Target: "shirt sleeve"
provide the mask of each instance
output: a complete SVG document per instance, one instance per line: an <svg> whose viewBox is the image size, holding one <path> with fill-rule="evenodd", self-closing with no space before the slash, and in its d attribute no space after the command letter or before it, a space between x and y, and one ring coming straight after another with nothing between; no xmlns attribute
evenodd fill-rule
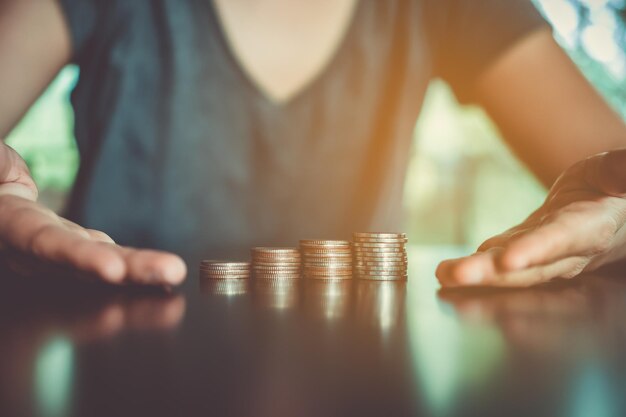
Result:
<svg viewBox="0 0 626 417"><path fill-rule="evenodd" d="M425 18L428 40L433 62L434 76L444 79L450 85L461 102L466 103L474 101L474 85L476 80L484 70L517 41L536 29L549 26L530 0L426 0Z"/></svg>

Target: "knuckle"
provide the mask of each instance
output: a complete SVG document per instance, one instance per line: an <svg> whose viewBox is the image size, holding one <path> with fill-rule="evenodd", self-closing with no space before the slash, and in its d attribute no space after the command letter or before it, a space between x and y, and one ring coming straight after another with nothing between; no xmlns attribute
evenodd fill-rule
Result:
<svg viewBox="0 0 626 417"><path fill-rule="evenodd" d="M26 246L28 250L37 256L45 256L48 246L47 242L50 237L54 232L55 226L51 225L43 226L33 233L33 234L28 240Z"/></svg>
<svg viewBox="0 0 626 417"><path fill-rule="evenodd" d="M616 232L616 226L610 222L606 222L601 225L597 228L595 235L592 245L590 249L590 254L595 255L603 253L609 250Z"/></svg>
<svg viewBox="0 0 626 417"><path fill-rule="evenodd" d="M575 265L572 269L565 273L561 275L561 277L567 279L571 279L581 274L584 270L589 261L586 260L581 260L580 262Z"/></svg>

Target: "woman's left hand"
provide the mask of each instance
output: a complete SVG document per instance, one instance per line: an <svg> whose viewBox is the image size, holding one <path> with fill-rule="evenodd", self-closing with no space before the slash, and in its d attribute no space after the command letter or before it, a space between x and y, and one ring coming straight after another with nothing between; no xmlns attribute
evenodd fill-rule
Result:
<svg viewBox="0 0 626 417"><path fill-rule="evenodd" d="M523 287L546 282L554 278L570 278L626 257L626 148L593 156L574 165L564 172L551 189L543 205L521 224L484 242L475 254L462 258L444 261L439 265L436 275L443 287L478 286Z"/></svg>

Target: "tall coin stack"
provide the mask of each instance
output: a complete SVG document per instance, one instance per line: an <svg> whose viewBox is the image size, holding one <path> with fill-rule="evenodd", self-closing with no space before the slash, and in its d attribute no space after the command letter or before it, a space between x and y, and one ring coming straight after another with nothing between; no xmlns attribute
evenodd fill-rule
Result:
<svg viewBox="0 0 626 417"><path fill-rule="evenodd" d="M250 262L232 262L213 260L203 260L201 262L199 271L201 278L210 279L246 279L250 278Z"/></svg>
<svg viewBox="0 0 626 417"><path fill-rule="evenodd" d="M282 248L260 247L256 247L251 250L252 266L255 278L264 279L293 279L301 277L301 256L298 248Z"/></svg>
<svg viewBox="0 0 626 417"><path fill-rule="evenodd" d="M402 233L353 233L353 245L354 265L355 273L358 278L363 279L387 281L388 280L406 280L408 276L407 273L407 255L405 246L407 242L406 234Z"/></svg>
<svg viewBox="0 0 626 417"><path fill-rule="evenodd" d="M300 240L300 247L303 259L303 273L306 278L321 279L351 279L353 271L352 254L350 242L338 240Z"/></svg>

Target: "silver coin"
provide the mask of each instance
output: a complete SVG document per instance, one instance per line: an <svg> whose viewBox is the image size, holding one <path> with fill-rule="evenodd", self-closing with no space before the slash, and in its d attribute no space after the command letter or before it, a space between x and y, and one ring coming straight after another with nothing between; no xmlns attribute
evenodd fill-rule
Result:
<svg viewBox="0 0 626 417"><path fill-rule="evenodd" d="M300 240L299 244L302 249L302 247L323 248L350 248L350 242L343 240L321 240L309 239L307 240Z"/></svg>
<svg viewBox="0 0 626 417"><path fill-rule="evenodd" d="M353 232L353 238L396 238L405 239L407 238L406 233L399 233L379 232Z"/></svg>
<svg viewBox="0 0 626 417"><path fill-rule="evenodd" d="M302 279L302 275L255 275L255 280L295 280Z"/></svg>
<svg viewBox="0 0 626 417"><path fill-rule="evenodd" d="M404 244L408 243L408 239L395 239L373 238L360 238L354 240L353 243L369 243L384 244L391 243L400 244Z"/></svg>
<svg viewBox="0 0 626 417"><path fill-rule="evenodd" d="M302 264L300 260L297 261L291 261L287 262L281 261L274 262L264 261L255 261L252 265L252 267L268 267L277 266L296 267Z"/></svg>
<svg viewBox="0 0 626 417"><path fill-rule="evenodd" d="M231 261L209 260L203 260L199 263L202 265L225 266L223 267L245 267L250 265L250 261Z"/></svg>
<svg viewBox="0 0 626 417"><path fill-rule="evenodd" d="M406 255L407 253L405 248L395 247L391 248L373 247L368 247L366 248L356 248L353 252L354 256L365 255L369 255L373 256L390 254L388 255Z"/></svg>
<svg viewBox="0 0 626 417"><path fill-rule="evenodd" d="M287 254L294 253L299 253L299 252L298 248L294 247L255 247L250 250L255 253L283 253Z"/></svg>
<svg viewBox="0 0 626 417"><path fill-rule="evenodd" d="M354 265L364 266L373 265L387 265L391 266L404 265L406 266L409 263L405 260L392 260L386 261L376 260L378 261L359 259L355 259L354 261Z"/></svg>
<svg viewBox="0 0 626 417"><path fill-rule="evenodd" d="M352 257L352 253L347 253L345 254L328 254L320 255L304 254L302 258L305 260L310 259L318 259L322 260L333 259L341 259L348 258L348 259Z"/></svg>
<svg viewBox="0 0 626 417"><path fill-rule="evenodd" d="M306 279L313 280L338 281L343 280L348 280L353 279L353 275L348 275L346 276L305 276Z"/></svg>
<svg viewBox="0 0 626 417"><path fill-rule="evenodd" d="M309 254L318 254L337 253L335 254L350 253L351 251L351 247L347 247L343 248L302 248L302 253Z"/></svg>
<svg viewBox="0 0 626 417"><path fill-rule="evenodd" d="M253 271L270 272L290 272L299 271L303 268L300 266L291 267L279 266L261 266L259 267L255 267L251 270Z"/></svg>
<svg viewBox="0 0 626 417"><path fill-rule="evenodd" d="M348 261L342 261L332 262L324 261L323 262L317 261L306 261L301 264L305 267L311 266L312 267L349 267L353 264L352 260Z"/></svg>
<svg viewBox="0 0 626 417"><path fill-rule="evenodd" d="M399 275L406 275L409 271L404 269L405 270L399 269L401 270L355 270L355 274L358 275L383 275L381 276L388 275L394 276Z"/></svg>
<svg viewBox="0 0 626 417"><path fill-rule="evenodd" d="M362 242L354 242L353 244L353 248L383 248L381 249L395 248L404 249L405 245L402 243L382 243Z"/></svg>
<svg viewBox="0 0 626 417"><path fill-rule="evenodd" d="M382 281L405 281L409 280L407 275L393 276L363 276L357 276L357 278L361 280Z"/></svg>
<svg viewBox="0 0 626 417"><path fill-rule="evenodd" d="M200 277L206 279L248 279L250 276L250 274L233 274L225 275L205 274L200 274Z"/></svg>

